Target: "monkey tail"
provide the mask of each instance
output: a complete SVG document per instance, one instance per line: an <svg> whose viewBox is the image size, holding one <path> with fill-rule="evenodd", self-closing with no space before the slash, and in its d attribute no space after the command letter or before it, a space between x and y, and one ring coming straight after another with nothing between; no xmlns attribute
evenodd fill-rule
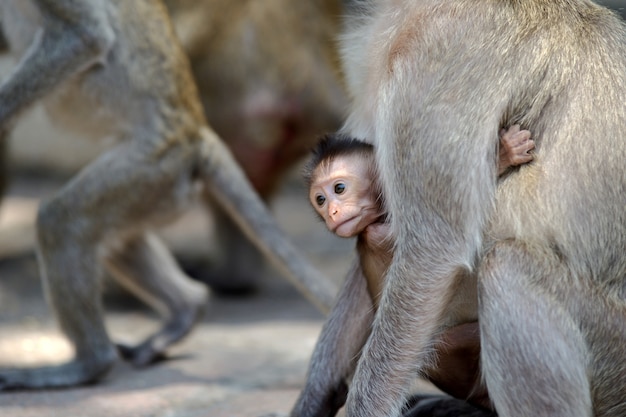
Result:
<svg viewBox="0 0 626 417"><path fill-rule="evenodd" d="M325 314L329 311L337 292L335 285L307 260L294 246L279 227L259 195L253 188L243 171L233 157L230 151L213 131L204 127L200 132L202 141L201 154L199 156L198 173L204 185L247 236L257 247L309 301Z"/></svg>

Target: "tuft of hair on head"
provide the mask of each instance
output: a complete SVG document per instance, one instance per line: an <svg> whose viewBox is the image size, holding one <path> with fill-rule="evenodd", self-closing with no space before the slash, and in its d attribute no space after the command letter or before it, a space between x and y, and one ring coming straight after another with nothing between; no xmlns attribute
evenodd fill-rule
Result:
<svg viewBox="0 0 626 417"><path fill-rule="evenodd" d="M353 155L357 153L369 157L373 156L374 146L359 139L340 133L330 133L325 135L320 139L315 147L311 151L311 157L305 165L303 171L303 177L307 186L310 187L314 180L314 174L319 165L323 163L327 164L337 157L349 155Z"/></svg>

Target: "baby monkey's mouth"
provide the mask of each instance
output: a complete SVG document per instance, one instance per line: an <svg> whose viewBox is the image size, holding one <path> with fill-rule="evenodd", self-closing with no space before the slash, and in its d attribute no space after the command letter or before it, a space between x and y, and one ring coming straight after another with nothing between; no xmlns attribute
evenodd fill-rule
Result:
<svg viewBox="0 0 626 417"><path fill-rule="evenodd" d="M338 232L337 231L341 226L345 225L358 218L359 217L358 215L353 217L336 224L332 231L334 233Z"/></svg>
<svg viewBox="0 0 626 417"><path fill-rule="evenodd" d="M353 216L335 225L331 230L335 235L342 237L355 237L361 233L369 226L378 222L379 216L374 217L371 212L365 212L361 211Z"/></svg>

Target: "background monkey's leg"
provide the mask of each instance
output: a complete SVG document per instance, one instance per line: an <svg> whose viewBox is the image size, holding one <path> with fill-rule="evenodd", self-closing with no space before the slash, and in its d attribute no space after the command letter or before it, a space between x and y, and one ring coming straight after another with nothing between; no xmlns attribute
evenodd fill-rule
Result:
<svg viewBox="0 0 626 417"><path fill-rule="evenodd" d="M200 318L208 298L208 292L205 286L189 278L181 271L171 254L160 240L154 234L144 233L131 238L108 254L106 264L111 274L124 286L164 316L166 321L158 332L136 347L119 346L122 356L137 365L146 365L158 358L168 346L186 336Z"/></svg>
<svg viewBox="0 0 626 417"><path fill-rule="evenodd" d="M0 374L0 386L7 388L27 388L63 386L87 383L101 376L117 359L116 347L110 342L103 323L100 295L101 255L106 254L104 242L126 237L157 224L173 218L180 210L189 204L192 193L193 147L171 147L160 158L149 153L145 143L136 142L119 146L104 154L80 173L49 201L43 204L38 215L38 231L39 257L46 294L64 333L75 348L76 357L62 366L12 371Z"/></svg>

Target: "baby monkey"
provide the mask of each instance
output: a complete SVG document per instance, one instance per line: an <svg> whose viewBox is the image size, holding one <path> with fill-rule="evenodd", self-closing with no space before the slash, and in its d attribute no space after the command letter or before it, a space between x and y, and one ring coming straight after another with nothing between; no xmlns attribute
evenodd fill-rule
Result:
<svg viewBox="0 0 626 417"><path fill-rule="evenodd" d="M383 279L392 259L394 245L384 207L384 198L378 179L373 146L360 140L337 134L330 134L323 138L313 150L311 159L305 167L304 177L309 189L309 201L330 231L341 237L357 237L357 250L360 269L367 282L367 288L374 310L378 307L383 286ZM490 404L486 390L479 378L478 365L480 342L477 322L463 324L449 329L440 336L441 340L435 347L438 360L436 367L427 371L427 377L442 390L459 398L467 398L471 403L488 408ZM497 172L499 177L511 168L531 161L534 157L530 152L536 146L528 130L521 130L518 124L507 129L502 129L500 133L500 145L498 151Z"/></svg>
<svg viewBox="0 0 626 417"><path fill-rule="evenodd" d="M378 181L372 145L359 140L335 134L325 136L313 151L313 156L305 168L304 176L309 189L309 200L315 210L324 221L330 231L341 237L358 237L357 248L364 273L367 278L369 291L376 305L382 288L381 278L389 264L393 242L389 237L389 229L384 208L384 201ZM498 176L504 174L508 169L531 161L534 157L529 152L536 147L528 130L521 130L519 125L514 125L507 130L503 129L500 133L500 145L498 151Z"/></svg>

